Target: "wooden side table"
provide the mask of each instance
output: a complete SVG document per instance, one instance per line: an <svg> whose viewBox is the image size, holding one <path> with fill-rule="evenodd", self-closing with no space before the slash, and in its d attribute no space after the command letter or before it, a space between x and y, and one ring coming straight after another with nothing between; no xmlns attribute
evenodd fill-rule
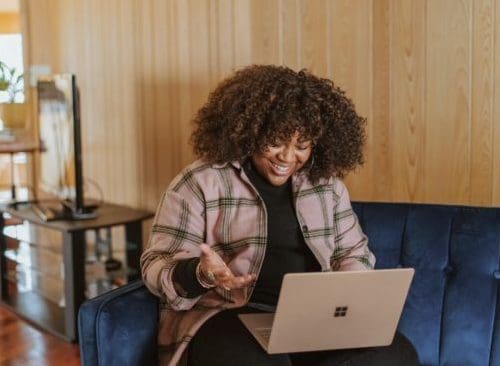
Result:
<svg viewBox="0 0 500 366"><path fill-rule="evenodd" d="M8 205L0 206L0 304L12 310L24 318L46 330L69 341L75 341L77 337L77 316L79 307L86 298L89 286L89 273L86 264L88 250L87 231L123 226L125 232L124 259L122 274L122 284L140 277L139 258L142 247L142 222L152 217L152 213L123 206L104 203L97 210L97 219L74 221L63 220L46 222L36 215L29 204L20 204L16 207ZM7 226L4 219L5 213L23 222L22 224ZM112 275L110 271L106 271L104 275ZM62 297L54 299L54 293ZM27 280L31 286L25 286Z"/></svg>

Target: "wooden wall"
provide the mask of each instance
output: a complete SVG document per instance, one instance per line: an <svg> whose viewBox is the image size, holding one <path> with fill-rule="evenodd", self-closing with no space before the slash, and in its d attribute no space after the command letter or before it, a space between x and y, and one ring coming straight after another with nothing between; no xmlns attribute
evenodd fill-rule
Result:
<svg viewBox="0 0 500 366"><path fill-rule="evenodd" d="M153 209L167 184L183 166L194 159L187 141L192 128L190 119L206 98L210 89L235 68L253 63L285 64L295 69L307 68L320 75L330 77L352 97L360 113L368 118L368 141L365 166L347 179L353 199L362 200L500 205L500 94L494 91L500 84L500 6L496 0L121 0L38 0L24 2L30 64L50 64L54 72L76 72L81 89L83 128L84 174L101 186L107 200Z"/></svg>

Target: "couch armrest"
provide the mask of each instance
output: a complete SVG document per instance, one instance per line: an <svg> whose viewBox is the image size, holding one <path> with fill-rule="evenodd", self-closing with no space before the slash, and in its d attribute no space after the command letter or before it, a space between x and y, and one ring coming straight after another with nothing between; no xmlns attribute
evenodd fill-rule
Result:
<svg viewBox="0 0 500 366"><path fill-rule="evenodd" d="M78 329L80 348L81 364L86 366L103 365L141 365L156 364L158 355L157 350L158 299L148 291L142 281L138 280L94 298L83 303L79 310L78 319Z"/></svg>

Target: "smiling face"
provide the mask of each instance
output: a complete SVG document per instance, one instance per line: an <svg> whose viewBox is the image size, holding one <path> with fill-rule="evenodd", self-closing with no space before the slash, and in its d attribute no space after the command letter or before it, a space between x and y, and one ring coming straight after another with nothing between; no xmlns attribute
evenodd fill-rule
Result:
<svg viewBox="0 0 500 366"><path fill-rule="evenodd" d="M301 140L297 131L288 142L279 142L275 145L269 146L262 152L255 153L252 157L252 162L258 173L270 183L275 186L284 185L291 176L304 166L311 155L312 151L312 142L308 140Z"/></svg>

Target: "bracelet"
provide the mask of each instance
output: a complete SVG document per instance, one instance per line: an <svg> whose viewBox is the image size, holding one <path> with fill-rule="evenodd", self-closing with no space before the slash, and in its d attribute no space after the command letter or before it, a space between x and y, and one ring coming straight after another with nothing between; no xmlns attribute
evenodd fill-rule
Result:
<svg viewBox="0 0 500 366"><path fill-rule="evenodd" d="M195 272L196 278L199 283L202 287L206 289L210 289L216 287L213 283L209 283L209 282L205 280L204 276L201 270L201 262L198 262Z"/></svg>

